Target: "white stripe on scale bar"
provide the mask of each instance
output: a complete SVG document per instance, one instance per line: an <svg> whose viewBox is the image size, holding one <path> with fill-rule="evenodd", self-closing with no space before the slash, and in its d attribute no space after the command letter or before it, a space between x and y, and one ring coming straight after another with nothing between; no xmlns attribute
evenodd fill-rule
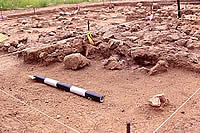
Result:
<svg viewBox="0 0 200 133"><path fill-rule="evenodd" d="M44 83L52 86L57 87L57 83L60 82L52 79L46 78L45 78Z"/></svg>
<svg viewBox="0 0 200 133"><path fill-rule="evenodd" d="M72 92L79 95L84 96L85 96L85 93L87 90L77 87L73 86L70 88L70 92Z"/></svg>

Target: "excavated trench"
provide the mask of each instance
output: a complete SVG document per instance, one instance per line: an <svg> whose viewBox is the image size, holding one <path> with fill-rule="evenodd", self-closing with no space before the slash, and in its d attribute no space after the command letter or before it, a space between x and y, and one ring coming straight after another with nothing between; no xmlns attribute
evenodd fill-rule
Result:
<svg viewBox="0 0 200 133"><path fill-rule="evenodd" d="M176 12L174 4L165 5L160 2L154 3L153 10L153 18L151 22L148 17L151 12L150 2L142 2L130 3L135 6L129 6L129 2L125 3L120 6L116 3L112 3L112 8L110 8L110 4L105 4L103 8L96 6L86 10L84 7L76 14L71 14L73 9L60 8L51 12L47 15L45 11L41 11L41 14L28 17L18 18L15 25L10 25L8 24L11 29L16 29L16 34L25 35L21 38L17 40L11 39L0 46L1 50L11 53L21 50L25 51L21 53L20 52L19 57L23 57L25 63L37 63L47 65L57 62L63 62L65 57L66 56L75 53L80 53L87 58L91 60L103 60L105 68L110 69L121 69L138 65L139 68L144 67L150 71L156 67L160 67L159 62L165 61L164 69L171 67L181 67L199 72L199 54L195 51L200 48L200 35L199 37L200 29L194 25L199 23L198 19L191 18L200 16L200 8L196 5L189 5L190 9L184 9L184 11L188 13L180 20L176 18ZM96 44L94 46L89 43L87 37L87 20L90 20L90 29L92 29L93 38ZM13 33L5 30L4 33L12 36ZM33 46L35 49L24 50ZM120 23L114 20L120 20ZM31 34L36 37L30 37ZM10 16L11 18L17 16ZM6 28L5 26L2 30Z"/></svg>

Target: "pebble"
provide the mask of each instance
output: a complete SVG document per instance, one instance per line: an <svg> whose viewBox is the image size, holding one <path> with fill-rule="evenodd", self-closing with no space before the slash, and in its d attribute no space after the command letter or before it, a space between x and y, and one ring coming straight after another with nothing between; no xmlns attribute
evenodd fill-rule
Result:
<svg viewBox="0 0 200 133"><path fill-rule="evenodd" d="M57 119L60 119L61 116L59 115L57 115Z"/></svg>
<svg viewBox="0 0 200 133"><path fill-rule="evenodd" d="M55 32L50 32L49 34L50 36L54 36L55 34Z"/></svg>
<svg viewBox="0 0 200 133"><path fill-rule="evenodd" d="M23 19L22 24L27 24L27 22L28 21L24 20Z"/></svg>

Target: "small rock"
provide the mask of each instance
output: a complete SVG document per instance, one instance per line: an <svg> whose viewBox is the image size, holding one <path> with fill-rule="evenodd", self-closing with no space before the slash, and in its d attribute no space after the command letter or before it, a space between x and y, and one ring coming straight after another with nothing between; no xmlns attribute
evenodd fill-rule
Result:
<svg viewBox="0 0 200 133"><path fill-rule="evenodd" d="M168 29L167 25L159 25L161 26L156 26L155 29L159 31L163 31Z"/></svg>
<svg viewBox="0 0 200 133"><path fill-rule="evenodd" d="M193 15L195 12L193 10L189 9L185 10L184 11L183 9L182 14L187 15Z"/></svg>
<svg viewBox="0 0 200 133"><path fill-rule="evenodd" d="M41 23L39 23L35 26L38 28L42 28L43 27Z"/></svg>
<svg viewBox="0 0 200 133"><path fill-rule="evenodd" d="M90 60L85 57L79 53L73 53L75 54L71 54L64 57L64 64L66 69L70 69L75 70L85 67L85 66L90 64Z"/></svg>
<svg viewBox="0 0 200 133"><path fill-rule="evenodd" d="M105 40L112 38L114 38L114 33L112 31L108 31L104 33L103 38Z"/></svg>
<svg viewBox="0 0 200 133"><path fill-rule="evenodd" d="M16 41L12 41L11 40L10 45L14 47L18 47L18 43Z"/></svg>
<svg viewBox="0 0 200 133"><path fill-rule="evenodd" d="M148 100L149 104L154 107L162 107L160 106L165 105L169 103L169 100L165 98L164 94L158 94L156 95L155 95L151 98Z"/></svg>
<svg viewBox="0 0 200 133"><path fill-rule="evenodd" d="M168 16L168 20L172 20L172 17L170 16Z"/></svg>
<svg viewBox="0 0 200 133"><path fill-rule="evenodd" d="M51 36L55 36L55 32L50 32L49 35Z"/></svg>
<svg viewBox="0 0 200 133"><path fill-rule="evenodd" d="M168 63L166 61L162 60L160 60L160 62L159 60L155 66L151 68L149 73L150 75L154 75L160 73L166 72L168 68Z"/></svg>
<svg viewBox="0 0 200 133"><path fill-rule="evenodd" d="M58 26L57 29L62 29L62 26Z"/></svg>
<svg viewBox="0 0 200 133"><path fill-rule="evenodd" d="M8 48L8 53L11 53L17 51L17 49L15 47L11 46Z"/></svg>
<svg viewBox="0 0 200 133"><path fill-rule="evenodd" d="M120 40L112 39L110 39L109 42L109 49L113 50L119 46L120 42Z"/></svg>
<svg viewBox="0 0 200 133"><path fill-rule="evenodd" d="M64 14L65 16L65 12L59 12L59 15L63 16Z"/></svg>
<svg viewBox="0 0 200 133"><path fill-rule="evenodd" d="M136 6L139 7L143 6L143 3L137 3Z"/></svg>
<svg viewBox="0 0 200 133"><path fill-rule="evenodd" d="M180 39L179 35L177 34L171 34L173 35L169 35L166 37L166 41L173 42Z"/></svg>
<svg viewBox="0 0 200 133"><path fill-rule="evenodd" d="M187 44L187 40L185 39L180 39L176 41L175 44L179 46L185 46L186 48Z"/></svg>
<svg viewBox="0 0 200 133"><path fill-rule="evenodd" d="M23 19L22 24L27 24L27 22L28 21L24 20Z"/></svg>
<svg viewBox="0 0 200 133"><path fill-rule="evenodd" d="M122 65L119 60L120 57L118 55L114 55L112 56L108 59L103 62L104 66L104 68L108 69L109 70L118 70L122 69Z"/></svg>
<svg viewBox="0 0 200 133"><path fill-rule="evenodd" d="M25 44L27 43L28 39L28 37L26 36L21 36L19 40L18 39L18 44L22 43Z"/></svg>
<svg viewBox="0 0 200 133"><path fill-rule="evenodd" d="M109 9L114 9L114 4L109 4Z"/></svg>
<svg viewBox="0 0 200 133"><path fill-rule="evenodd" d="M45 100L45 103L49 103L49 101L47 100Z"/></svg>
<svg viewBox="0 0 200 133"><path fill-rule="evenodd" d="M34 31L30 30L27 30L27 33L32 33Z"/></svg>
<svg viewBox="0 0 200 133"><path fill-rule="evenodd" d="M152 97L154 98L150 98L149 101L150 105L154 107L160 107L161 105L160 99L157 97Z"/></svg>
<svg viewBox="0 0 200 133"><path fill-rule="evenodd" d="M137 24L132 26L130 31L133 32L137 32L141 29L140 25Z"/></svg>
<svg viewBox="0 0 200 133"><path fill-rule="evenodd" d="M17 45L17 48L23 49L27 46L22 43L21 43Z"/></svg>
<svg viewBox="0 0 200 133"><path fill-rule="evenodd" d="M59 115L57 115L57 119L60 119L61 116Z"/></svg>
<svg viewBox="0 0 200 133"><path fill-rule="evenodd" d="M7 42L2 45L5 47L10 47L11 46L10 43Z"/></svg>
<svg viewBox="0 0 200 133"><path fill-rule="evenodd" d="M129 37L125 37L128 39L132 42L136 41L136 40L139 38L135 36L131 36Z"/></svg>
<svg viewBox="0 0 200 133"><path fill-rule="evenodd" d="M157 3L153 3L153 9L161 9L161 6Z"/></svg>
<svg viewBox="0 0 200 133"><path fill-rule="evenodd" d="M148 68L144 67L141 67L137 69L138 71L145 74L149 72L150 70Z"/></svg>
<svg viewBox="0 0 200 133"><path fill-rule="evenodd" d="M104 21L108 19L107 18L103 18Z"/></svg>
<svg viewBox="0 0 200 133"><path fill-rule="evenodd" d="M41 52L39 55L40 60L41 59L45 59L48 55L48 53L46 52Z"/></svg>

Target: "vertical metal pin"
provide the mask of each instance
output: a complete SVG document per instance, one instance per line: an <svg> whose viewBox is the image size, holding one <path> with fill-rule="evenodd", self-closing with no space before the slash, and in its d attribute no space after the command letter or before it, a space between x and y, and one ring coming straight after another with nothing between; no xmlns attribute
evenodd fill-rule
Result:
<svg viewBox="0 0 200 133"><path fill-rule="evenodd" d="M178 18L181 18L180 5L180 0L177 0L178 12Z"/></svg>
<svg viewBox="0 0 200 133"><path fill-rule="evenodd" d="M130 123L131 122L127 121L127 133L130 133Z"/></svg>

